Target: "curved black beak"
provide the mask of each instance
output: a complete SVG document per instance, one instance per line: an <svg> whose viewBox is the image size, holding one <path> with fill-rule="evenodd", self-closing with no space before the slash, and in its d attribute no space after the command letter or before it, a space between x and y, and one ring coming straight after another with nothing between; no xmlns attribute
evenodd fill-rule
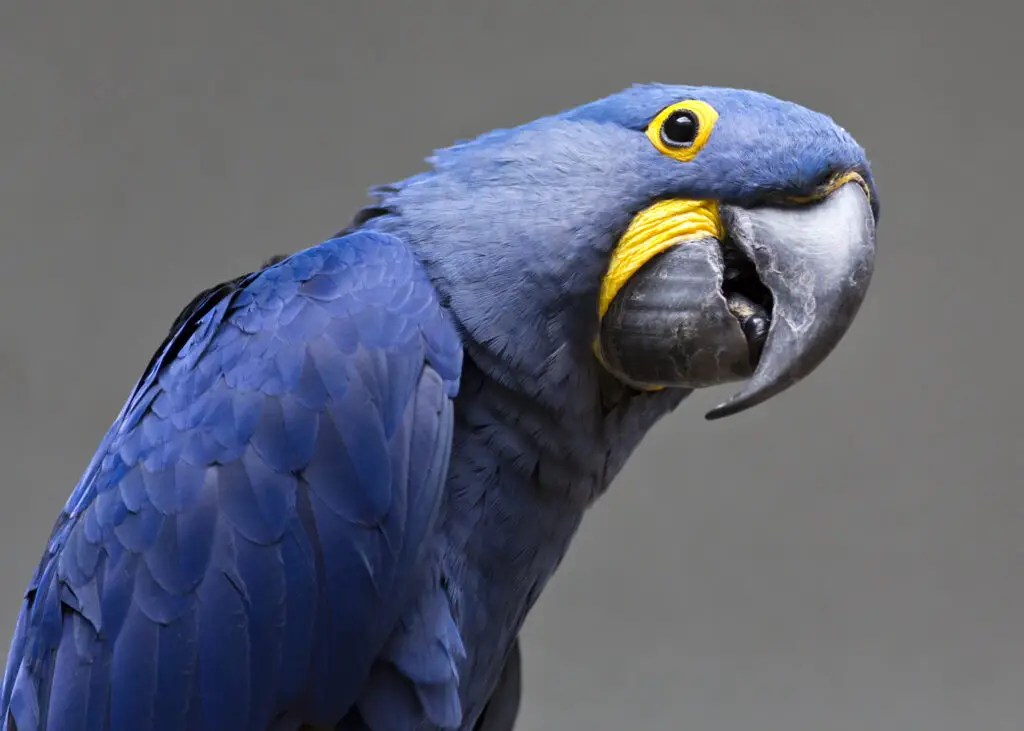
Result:
<svg viewBox="0 0 1024 731"><path fill-rule="evenodd" d="M821 364L847 332L866 295L873 271L875 248L875 218L866 192L858 182L849 182L815 203L800 206L744 208L722 205L719 212L731 243L753 264L761 284L769 291L772 299L770 325L754 372L740 392L708 413L706 419L716 419L738 413L763 402L803 379Z"/></svg>

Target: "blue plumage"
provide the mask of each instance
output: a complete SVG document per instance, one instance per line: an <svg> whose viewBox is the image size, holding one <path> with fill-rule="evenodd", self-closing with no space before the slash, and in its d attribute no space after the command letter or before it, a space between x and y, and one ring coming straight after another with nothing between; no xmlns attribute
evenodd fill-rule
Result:
<svg viewBox="0 0 1024 731"><path fill-rule="evenodd" d="M202 293L186 308L136 386L68 500L25 596L0 691L0 731L295 731L302 725L340 731L472 730L512 657L514 695L502 685L499 731L507 731L518 701L518 633L527 613L558 566L588 507L603 493L648 429L688 396L685 388L641 392L615 380L593 356L596 298L611 250L634 214L658 198L676 196L748 203L770 194L804 195L837 170L856 170L874 188L863 150L830 118L762 94L735 90L647 85L513 129L493 132L436 153L430 171L376 190L378 204L359 213L351 227L325 242ZM711 101L721 116L701 156L684 164L656 152L643 128L667 104L687 97Z"/></svg>
<svg viewBox="0 0 1024 731"><path fill-rule="evenodd" d="M461 346L420 267L402 242L381 234L354 234L322 243L215 293L151 364L71 498L28 593L5 677L2 702L21 731L37 729L231 729L261 731L287 713L314 724L337 721L357 698L406 601L431 580L420 562L437 511L452 439L452 406L461 366ZM395 639L399 684L423 683L442 698L454 695L454 672L442 653L408 651ZM413 638L446 647L456 635L444 594L434 591L430 611L416 617ZM450 721L450 708L436 711Z"/></svg>

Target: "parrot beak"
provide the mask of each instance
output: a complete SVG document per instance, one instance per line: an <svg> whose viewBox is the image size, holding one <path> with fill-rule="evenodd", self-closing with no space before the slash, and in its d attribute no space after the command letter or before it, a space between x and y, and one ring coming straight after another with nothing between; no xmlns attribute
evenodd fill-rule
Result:
<svg viewBox="0 0 1024 731"><path fill-rule="evenodd" d="M699 388L736 381L747 381L733 398L711 410L705 418L716 419L735 414L768 400L807 376L823 362L847 332L864 299L871 279L875 252L875 218L865 186L858 179L838 184L834 189L810 202L742 207L719 203L720 230L679 242L653 256L619 289L602 319L597 346L599 359L621 380L642 389L669 387Z"/></svg>
<svg viewBox="0 0 1024 731"><path fill-rule="evenodd" d="M760 281L772 297L771 321L754 373L740 393L710 411L705 418L716 419L738 413L763 402L789 388L815 370L836 347L849 328L865 298L873 271L875 251L875 219L866 193L861 184L850 181L815 203L790 207L764 207L749 209L722 205L721 216L731 242L752 262Z"/></svg>

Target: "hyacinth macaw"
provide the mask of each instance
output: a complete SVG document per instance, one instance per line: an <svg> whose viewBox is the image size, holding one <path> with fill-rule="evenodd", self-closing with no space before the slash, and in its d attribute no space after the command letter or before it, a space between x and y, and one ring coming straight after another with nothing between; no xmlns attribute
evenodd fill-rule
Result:
<svg viewBox="0 0 1024 731"><path fill-rule="evenodd" d="M376 201L338 235L201 293L185 308L141 377L60 514L22 603L0 691L0 722L4 731L222 731L510 729L519 705L521 624L563 557L588 507L603 493L646 432L696 388L742 380L741 392L708 415L718 418L758 404L811 373L837 345L864 300L873 268L878 199L864 150L829 117L761 93L720 88L641 84L592 103L510 129L497 130L437 152L428 171L374 191Z"/></svg>

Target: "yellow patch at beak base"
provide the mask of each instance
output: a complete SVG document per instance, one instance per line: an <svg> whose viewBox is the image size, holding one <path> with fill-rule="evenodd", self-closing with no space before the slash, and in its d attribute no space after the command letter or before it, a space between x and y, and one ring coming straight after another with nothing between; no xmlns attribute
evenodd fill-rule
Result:
<svg viewBox="0 0 1024 731"><path fill-rule="evenodd" d="M670 199L657 202L637 214L613 251L608 269L602 281L599 297L599 318L603 318L617 294L631 277L646 263L659 253L687 241L710 237L721 239L722 229L717 202Z"/></svg>

